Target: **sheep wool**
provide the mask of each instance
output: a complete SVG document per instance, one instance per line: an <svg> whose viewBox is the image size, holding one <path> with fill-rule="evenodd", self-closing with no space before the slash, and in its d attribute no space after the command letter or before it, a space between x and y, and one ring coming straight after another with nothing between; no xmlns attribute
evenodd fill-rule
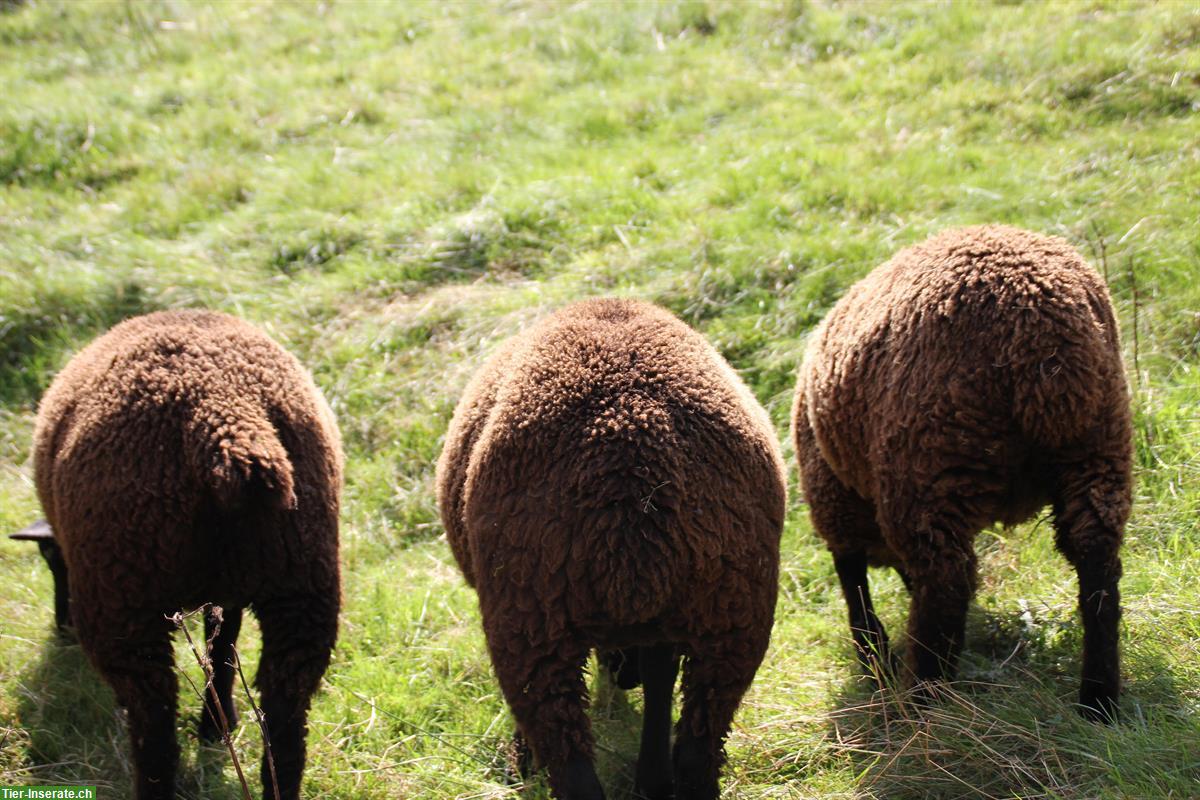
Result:
<svg viewBox="0 0 1200 800"><path fill-rule="evenodd" d="M127 710L138 800L172 799L179 751L175 733L176 683L171 640L171 613L214 603L224 610L206 618L220 709L207 699L200 732L208 739L218 736L220 714L233 721L231 656L244 608L252 606L262 626L263 648L257 677L281 798L297 798L304 763L306 714L335 642L339 606L338 515L342 460L338 430L331 411L299 362L254 326L226 315L204 311L169 311L126 320L86 347L59 373L40 405L33 439L36 489L66 566L71 618L85 652ZM264 757L263 797L275 797Z"/></svg>
<svg viewBox="0 0 1200 800"><path fill-rule="evenodd" d="M1119 691L1118 641L1120 545L1131 502L1131 423L1129 398L1113 309L1103 280L1065 241L1005 226L984 226L946 231L895 256L852 287L812 335L798 380L792 423L803 484L815 529L831 550L848 606L859 657L868 666L886 665L887 637L873 610L867 584L867 565L896 566L911 594L907 671L920 684L950 675L961 648L968 602L976 587L975 535L996 520L1013 525L1051 504L1058 548L1077 570L1084 635L1080 707L1089 718L1113 719Z"/></svg>
<svg viewBox="0 0 1200 800"><path fill-rule="evenodd" d="M438 466L439 504L450 544L466 578L478 593L485 634L497 678L523 735L559 798L603 798L594 769L583 669L591 649L623 650L637 658L646 701L636 782L641 797L716 798L725 735L765 651L773 620L786 489L778 443L765 413L732 369L701 336L662 308L634 300L597 298L568 306L500 347L471 382L457 407ZM683 704L672 761L670 750L671 698L681 655Z"/></svg>

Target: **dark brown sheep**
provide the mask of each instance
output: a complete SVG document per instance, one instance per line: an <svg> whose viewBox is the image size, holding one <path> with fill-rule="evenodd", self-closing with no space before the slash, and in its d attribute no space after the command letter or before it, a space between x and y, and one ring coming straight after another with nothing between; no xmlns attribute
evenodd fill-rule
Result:
<svg viewBox="0 0 1200 800"><path fill-rule="evenodd" d="M764 412L730 367L703 338L663 309L633 300L601 299L570 305L501 347L480 370L459 402L438 467L439 504L451 547L469 583L477 590L488 647L501 688L536 759L548 769L552 791L560 798L603 798L592 761L593 749L583 672L591 648L636 650L646 701L636 777L640 797L716 798L724 738L768 645L776 597L780 537L785 507L785 479L775 434ZM683 703L672 760L670 749L671 699L681 654Z"/></svg>
<svg viewBox="0 0 1200 800"><path fill-rule="evenodd" d="M995 520L1014 525L1051 504L1058 548L1077 570L1084 631L1081 708L1091 718L1112 719L1120 685L1118 650L1120 544L1131 501L1131 424L1129 398L1112 307L1103 281L1065 241L999 225L947 231L900 253L852 287L813 334L799 378L793 415L793 432L813 524L830 549L849 609L853 635L864 665L886 652L887 637L873 610L867 584L867 565L896 566L910 591L908 670L918 683L951 676L962 645L967 607L976 585L975 535Z"/></svg>
<svg viewBox="0 0 1200 800"><path fill-rule="evenodd" d="M304 764L307 710L334 646L339 606L338 530L341 454L336 422L309 375L292 356L252 325L226 315L200 311L159 312L122 322L75 356L54 381L41 403L34 434L35 482L69 582L70 616L83 648L128 712L138 800L172 798L179 751L175 733L177 689L171 640L173 612L212 603L225 609L219 634L213 614L206 619L219 701L227 718L233 719L231 655L244 607L252 607L262 626L263 648L257 677L281 798L297 798ZM208 699L202 720L201 735L217 737L216 710ZM263 758L264 797L274 797L268 766Z"/></svg>

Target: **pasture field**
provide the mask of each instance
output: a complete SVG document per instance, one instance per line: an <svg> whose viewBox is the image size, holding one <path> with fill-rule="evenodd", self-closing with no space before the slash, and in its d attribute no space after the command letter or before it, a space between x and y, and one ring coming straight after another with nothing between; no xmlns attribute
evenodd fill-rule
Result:
<svg viewBox="0 0 1200 800"><path fill-rule="evenodd" d="M339 645L312 714L305 796L333 800L517 797L498 754L512 728L485 654L474 594L459 577L437 519L432 476L448 419L467 377L499 341L568 300L609 293L661 302L706 335L742 374L777 423L792 474L774 643L736 721L722 787L727 798L1187 798L1200 794L1200 9L1194 3L549 2L4 2L0 19L0 530L15 531L39 515L28 456L35 403L58 367L89 339L124 317L161 308L207 306L259 323L310 367L341 421L348 461L342 532L345 607ZM785 426L805 336L847 286L893 252L946 227L994 220L1068 237L1107 277L1120 318L1136 416L1136 498L1125 549L1122 724L1096 728L1074 714L1081 643L1074 574L1054 550L1048 520L980 535L982 578L954 696L920 716L869 688L856 669L832 562L808 524ZM33 548L0 539L0 784L95 782L106 799L129 796L126 733L112 699L76 646L53 635L50 577ZM600 767L612 798L629 794L641 692L621 696L593 678ZM194 741L199 701L185 688L181 706L182 798L240 798L228 754ZM883 620L897 637L908 612L899 578L882 572L873 578ZM257 775L258 731L243 723L235 746ZM249 668L258 658L257 629L248 622L240 642ZM200 674L182 641L177 661L194 681ZM548 797L540 782L524 796Z"/></svg>

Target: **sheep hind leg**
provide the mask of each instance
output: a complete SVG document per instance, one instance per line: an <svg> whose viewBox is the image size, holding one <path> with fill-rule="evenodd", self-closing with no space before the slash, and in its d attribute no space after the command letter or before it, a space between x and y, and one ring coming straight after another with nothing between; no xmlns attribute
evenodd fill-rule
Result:
<svg viewBox="0 0 1200 800"><path fill-rule="evenodd" d="M719 796L719 774L725 760L724 743L731 727L734 715L766 650L769 629L762 636L748 637L740 630L738 636L705 644L703 651L693 651L684 662L682 683L683 705L674 748L675 797L679 800L716 800Z"/></svg>
<svg viewBox="0 0 1200 800"><path fill-rule="evenodd" d="M547 769L552 794L560 800L603 800L604 794L592 761L594 744L587 714L587 694L583 671L591 649L570 642L550 641L535 651L521 644L508 631L521 629L519 625L497 624L485 617L485 630L496 676L524 739L539 765Z"/></svg>
<svg viewBox="0 0 1200 800"><path fill-rule="evenodd" d="M232 690L236 671L233 663L235 646L242 622L242 609L238 608L223 609L220 618L211 608L205 612L205 639L209 644L209 657L213 670L212 689L205 692L204 703L198 733L202 741L213 742L220 740L225 732L231 732L238 721ZM213 690L217 696L214 702Z"/></svg>
<svg viewBox="0 0 1200 800"><path fill-rule="evenodd" d="M1057 547L1076 568L1079 587L1079 605L1084 631L1082 677L1079 695L1080 712L1087 718L1099 722L1114 722L1117 716L1117 703L1120 689L1119 638L1120 601L1119 582L1122 571L1119 549L1130 504L1130 486L1127 472L1113 468L1113 460L1098 460L1063 469L1059 476L1059 488L1054 501L1054 519Z"/></svg>
<svg viewBox="0 0 1200 800"><path fill-rule="evenodd" d="M267 734L261 771L263 798L274 798L276 786L280 800L296 800L299 796L306 755L307 716L312 696L316 691L328 665L336 636L338 605L338 592L336 587L324 592L275 599L254 605L262 632L262 651L256 682L261 694L261 710L265 718Z"/></svg>
<svg viewBox="0 0 1200 800"><path fill-rule="evenodd" d="M122 626L101 622L108 629L96 637L90 614L80 613L82 619L78 629L82 645L113 690L119 705L126 709L135 775L135 800L172 800L175 796L175 779L179 758L175 727L178 686L174 665L170 626L164 622L119 630Z"/></svg>
<svg viewBox="0 0 1200 800"><path fill-rule="evenodd" d="M941 545L931 552L911 554L906 569L912 578L913 590L911 596L908 629L909 646L907 667L915 682L917 701L922 702L929 700L933 684L954 676L958 659L963 645L968 607L976 585L976 557L969 541L963 546L955 546L961 537L929 535L921 533L915 541L940 541Z"/></svg>
<svg viewBox="0 0 1200 800"><path fill-rule="evenodd" d="M673 797L672 765L670 743L672 700L680 659L676 648L670 644L637 647L640 673L644 688L643 726L636 772L635 796L644 800L663 800Z"/></svg>
<svg viewBox="0 0 1200 800"><path fill-rule="evenodd" d="M867 548L883 541L874 506L839 480L821 454L805 413L797 415L796 447L801 466L801 477L814 528L830 549L849 612L849 622L858 660L865 670L880 684L884 674L892 668L886 632L875 614L869 592L867 574Z"/></svg>
<svg viewBox="0 0 1200 800"><path fill-rule="evenodd" d="M848 608L850 626L858 659L863 668L874 677L877 686L881 686L886 677L895 672L886 632L874 609L868 585L868 567L866 554L860 552L834 557L835 567Z"/></svg>

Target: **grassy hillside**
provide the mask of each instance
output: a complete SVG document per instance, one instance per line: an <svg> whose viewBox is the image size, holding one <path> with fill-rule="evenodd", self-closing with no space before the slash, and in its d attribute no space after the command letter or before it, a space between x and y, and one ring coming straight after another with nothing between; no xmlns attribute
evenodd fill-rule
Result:
<svg viewBox="0 0 1200 800"><path fill-rule="evenodd" d="M458 575L437 519L431 476L450 412L469 374L499 341L566 301L598 294L637 295L666 305L704 333L745 377L786 437L786 415L805 335L848 285L894 251L947 226L999 220L1068 237L1107 275L1120 318L1136 408L1137 486L1125 557L1123 724L1097 729L1074 715L1081 641L1072 571L1054 551L1047 521L980 536L982 578L956 696L920 718L869 690L857 675L832 566L793 490L774 643L730 738L725 796L752 798L1187 798L1200 792L1200 134L1200 11L1188 3L873 4L809 2L509 3L365 3L0 2L0 531L17 529L38 515L27 451L39 393L74 350L119 319L155 309L204 305L256 321L308 364L340 418L349 459L343 531L346 605L338 651L312 715L306 796L332 799L512 797L497 751L512 729L483 648L474 596ZM54 640L49 576L33 549L0 539L0 783L99 782L103 797L128 797L130 765L120 716L77 647ZM603 777L615 798L631 787L641 697L600 690L595 712ZM195 746L196 698L181 704L182 797L240 798L227 755ZM878 574L877 604L894 635L902 632L907 599L896 576ZM257 762L257 732L243 725L236 740L243 760ZM248 662L257 659L257 629L247 624L242 643Z"/></svg>

